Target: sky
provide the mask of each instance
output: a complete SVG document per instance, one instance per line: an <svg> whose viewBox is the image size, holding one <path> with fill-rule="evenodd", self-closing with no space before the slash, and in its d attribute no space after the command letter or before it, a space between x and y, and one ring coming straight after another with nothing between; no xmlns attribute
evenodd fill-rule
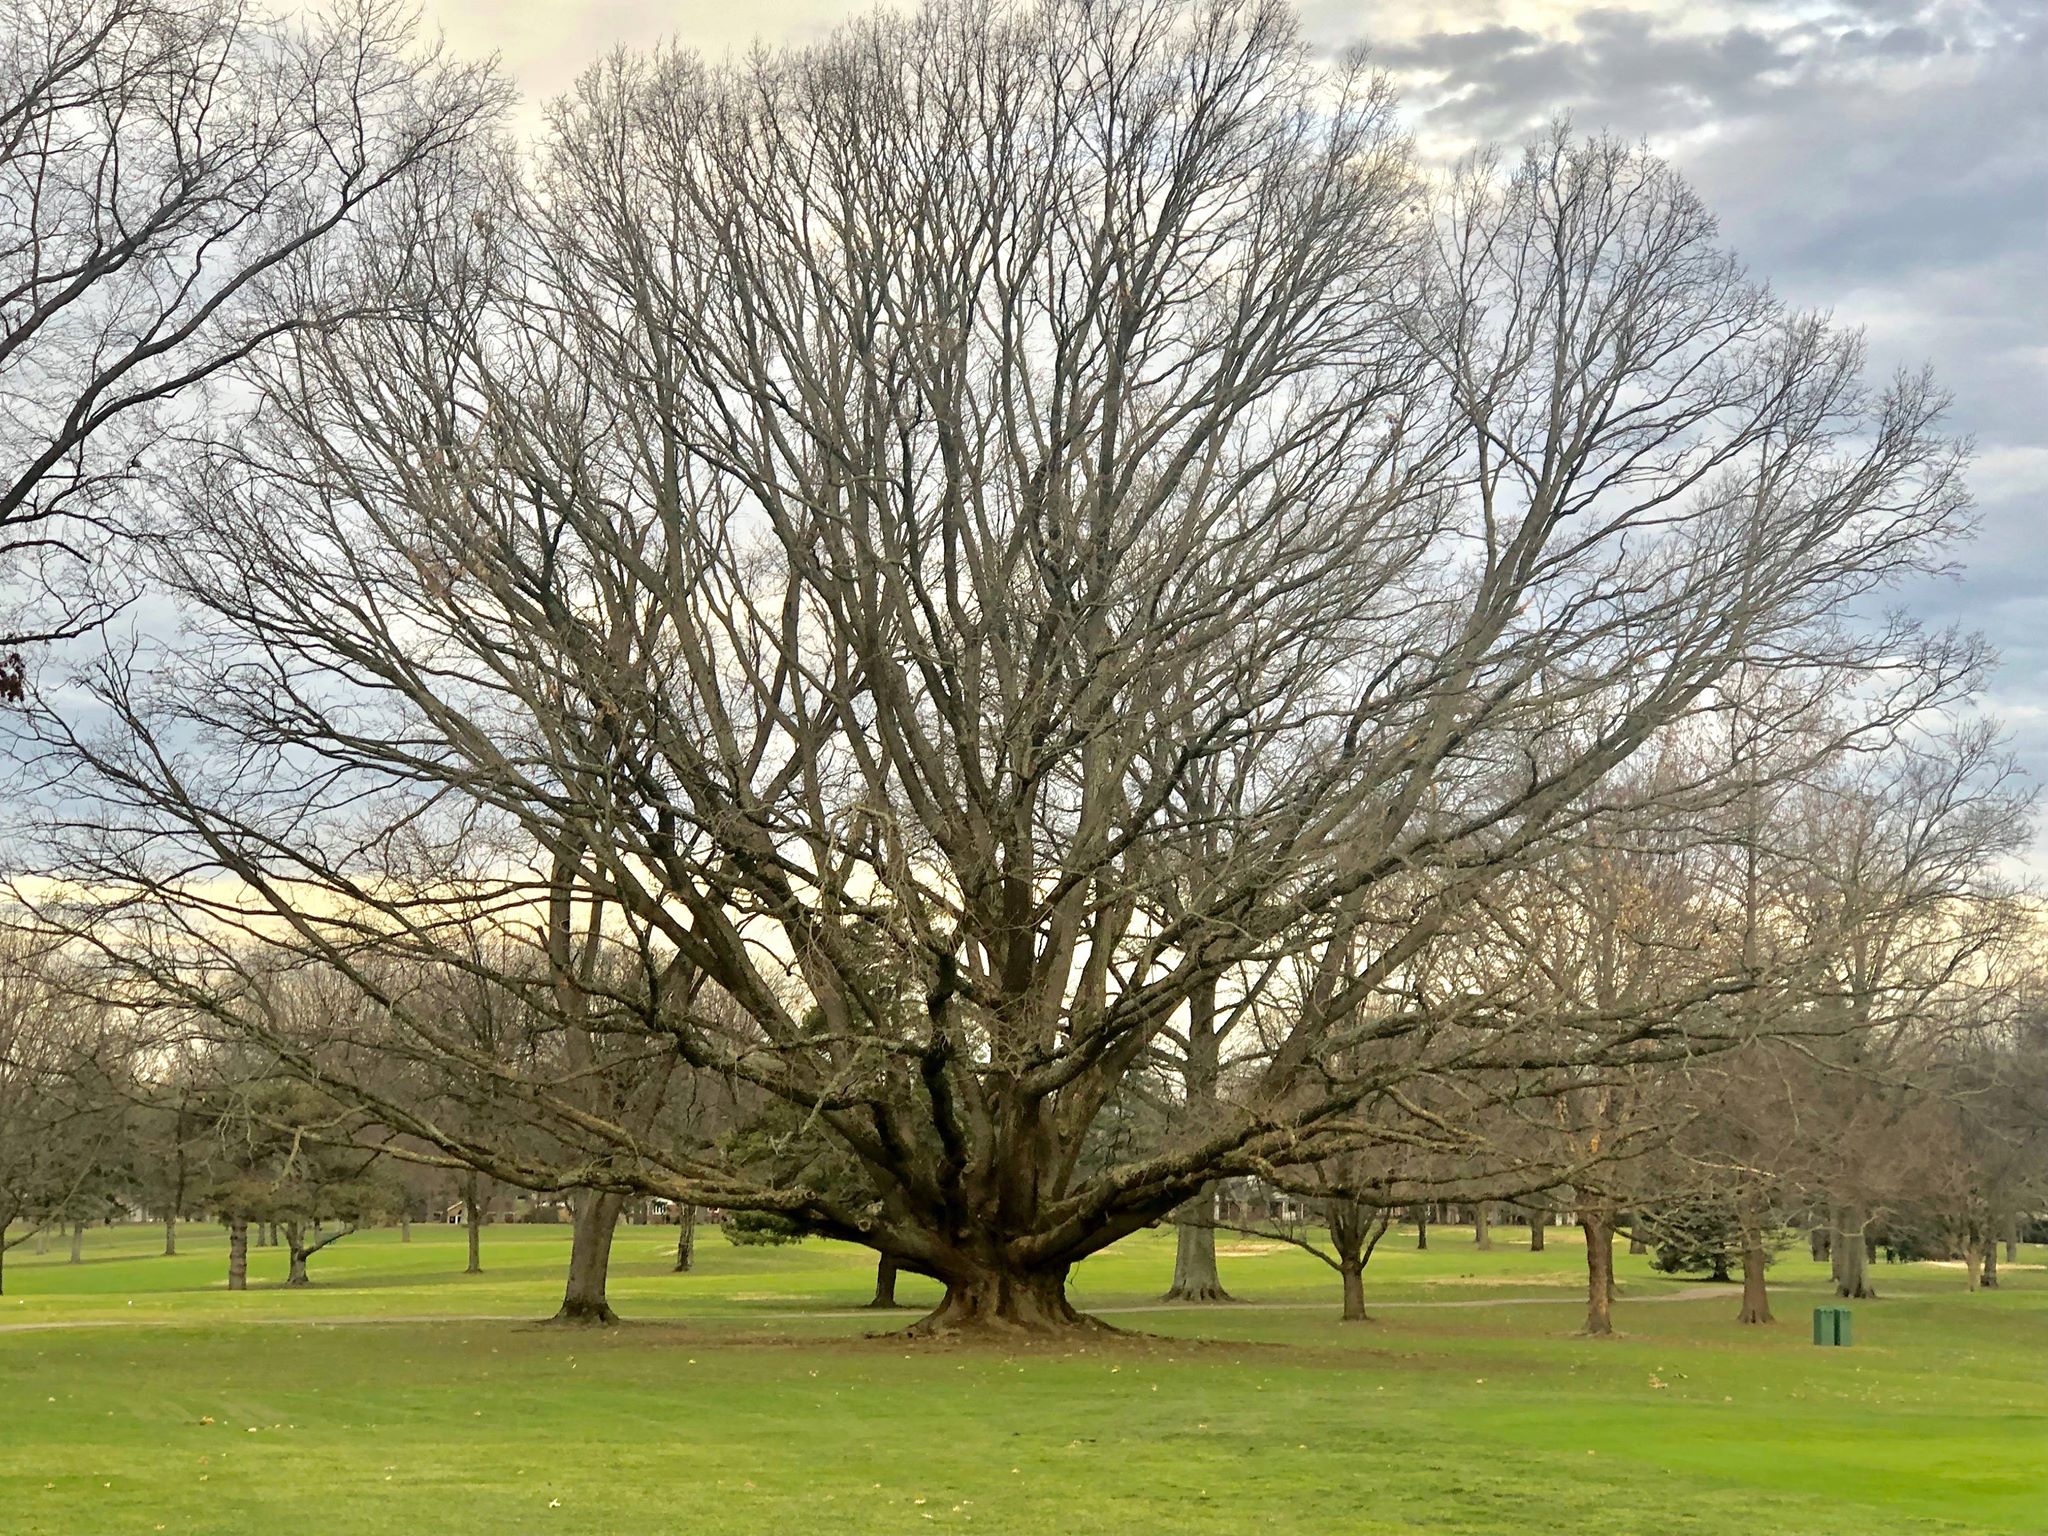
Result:
<svg viewBox="0 0 2048 1536"><path fill-rule="evenodd" d="M1733 0L1583 5L1564 0L1298 0L1308 39L1331 52L1363 43L1401 85L1407 115L1425 151L1447 156L1478 142L1511 143L1557 114L1652 143L1685 173L1719 216L1727 243L1794 305L1826 309L1867 332L1874 374L1929 364L1954 398L1951 429L1974 440L1979 533L1952 578L1918 584L1902 600L1925 619L1983 632L2004 658L1986 705L2006 722L2016 752L2037 781L2048 785L2048 88L2048 0ZM495 53L532 99L554 95L610 47L672 39L715 55L761 40L798 43L871 6L869 0L428 0L427 13L462 54ZM2048 873L2048 836L2032 862Z"/></svg>

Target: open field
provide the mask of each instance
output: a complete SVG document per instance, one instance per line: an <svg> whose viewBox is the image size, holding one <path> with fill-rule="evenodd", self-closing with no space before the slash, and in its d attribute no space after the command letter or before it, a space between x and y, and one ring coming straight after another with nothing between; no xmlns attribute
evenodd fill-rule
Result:
<svg viewBox="0 0 2048 1536"><path fill-rule="evenodd" d="M1564 1528L1583 1533L2037 1532L2048 1526L2048 1281L2035 1249L1995 1293L1965 1294L1955 1270L1878 1265L1883 1300L1856 1306L1856 1347L1821 1351L1808 1344L1807 1309L1825 1296L1821 1269L1790 1253L1775 1269L1776 1328L1736 1328L1735 1294L1659 1277L1624 1257L1618 1341L1575 1340L1579 1248L1562 1232L1537 1256L1506 1231L1496 1253L1475 1254L1466 1233L1441 1229L1424 1255L1401 1233L1372 1265L1373 1323L1338 1325L1334 1277L1292 1251L1226 1253L1225 1280L1254 1305L1159 1309L1171 1239L1147 1234L1081 1268L1077 1298L1142 1336L1036 1349L913 1346L871 1338L866 1256L824 1244L741 1250L703 1229L695 1274L666 1274L673 1228L621 1229L611 1294L629 1326L605 1332L537 1328L558 1290L567 1229L501 1227L485 1232L485 1276L464 1278L459 1230L360 1233L317 1257L313 1289L286 1291L276 1250L252 1253L252 1292L224 1292L220 1235L193 1227L168 1260L153 1229L90 1233L85 1264L14 1251L0 1322L0 1528L19 1533L180 1532L879 1532L968 1523L1013 1532L1502 1532Z"/></svg>

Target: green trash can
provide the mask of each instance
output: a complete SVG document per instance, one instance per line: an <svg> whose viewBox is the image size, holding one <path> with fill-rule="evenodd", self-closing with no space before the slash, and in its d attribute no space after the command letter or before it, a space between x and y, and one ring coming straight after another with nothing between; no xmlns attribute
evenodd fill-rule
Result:
<svg viewBox="0 0 2048 1536"><path fill-rule="evenodd" d="M1836 1306L1826 1306L1813 1309L1813 1343L1818 1345L1847 1347L1852 1343L1850 1308Z"/></svg>

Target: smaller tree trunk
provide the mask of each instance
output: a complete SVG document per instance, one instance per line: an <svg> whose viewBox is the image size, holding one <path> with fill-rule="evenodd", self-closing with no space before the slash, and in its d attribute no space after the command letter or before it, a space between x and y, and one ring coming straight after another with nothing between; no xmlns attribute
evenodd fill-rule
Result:
<svg viewBox="0 0 2048 1536"><path fill-rule="evenodd" d="M1867 1265L1868 1251L1863 1238L1864 1217L1860 1207L1846 1206L1837 1209L1829 1243L1836 1291L1844 1299L1874 1299L1876 1294L1868 1279Z"/></svg>
<svg viewBox="0 0 2048 1536"><path fill-rule="evenodd" d="M893 1309L897 1307L896 1290L898 1274L898 1265L895 1259L886 1255L878 1255L874 1295L868 1306L872 1309Z"/></svg>
<svg viewBox="0 0 2048 1536"><path fill-rule="evenodd" d="M411 1221L409 1212L400 1212L399 1222L400 1238L402 1243L409 1243L411 1239Z"/></svg>
<svg viewBox="0 0 2048 1536"><path fill-rule="evenodd" d="M481 1274L480 1239L481 1211L478 1195L478 1174L472 1169L466 1174L463 1190L464 1217L467 1236L467 1259L466 1274Z"/></svg>
<svg viewBox="0 0 2048 1536"><path fill-rule="evenodd" d="M620 1321L608 1302L607 1286L610 1251L625 1197L616 1193L585 1190L574 1203L575 1215L571 1257L562 1304L552 1321L567 1324L614 1324Z"/></svg>
<svg viewBox="0 0 2048 1536"><path fill-rule="evenodd" d="M1981 1271L1981 1286L1986 1289L1995 1289L1999 1287L1998 1262L1998 1245L1996 1239L1987 1238L1984 1243Z"/></svg>
<svg viewBox="0 0 2048 1536"><path fill-rule="evenodd" d="M176 1256L177 1219L174 1213L164 1216L164 1243L163 1252L164 1256Z"/></svg>
<svg viewBox="0 0 2048 1536"><path fill-rule="evenodd" d="M1532 1253L1545 1252L1548 1213L1540 1210L1534 1210L1529 1213L1530 1249Z"/></svg>
<svg viewBox="0 0 2048 1536"><path fill-rule="evenodd" d="M1817 1226L1810 1229L1809 1234L1811 1258L1815 1263L1826 1262L1830 1259L1831 1240L1828 1229Z"/></svg>
<svg viewBox="0 0 2048 1536"><path fill-rule="evenodd" d="M1742 1255L1743 1279L1743 1297L1737 1320L1739 1324L1769 1324L1774 1321L1769 1304L1766 1280L1767 1255L1761 1242L1750 1240L1744 1243Z"/></svg>
<svg viewBox="0 0 2048 1536"><path fill-rule="evenodd" d="M1629 1238L1628 1253L1633 1256L1638 1256L1647 1252L1649 1247L1646 1228L1639 1213L1631 1213L1629 1220Z"/></svg>
<svg viewBox="0 0 2048 1536"><path fill-rule="evenodd" d="M309 1249L305 1242L305 1228L301 1223L294 1221L285 1224L283 1229L289 1256L289 1265L286 1285L291 1286L305 1286L310 1284L306 1263Z"/></svg>
<svg viewBox="0 0 2048 1536"><path fill-rule="evenodd" d="M1968 1291L1975 1292L1980 1288L1982 1263L1981 1250L1974 1242L1965 1242L1963 1256Z"/></svg>
<svg viewBox="0 0 2048 1536"><path fill-rule="evenodd" d="M77 1264L82 1262L84 1224L80 1222L73 1222L71 1231L68 1263Z"/></svg>
<svg viewBox="0 0 2048 1536"><path fill-rule="evenodd" d="M683 1204L678 1211L678 1236L674 1269L676 1273L689 1273L694 1268L694 1233L697 1216L697 1207L693 1204Z"/></svg>
<svg viewBox="0 0 2048 1536"><path fill-rule="evenodd" d="M1417 1251L1428 1251L1429 1207L1426 1203L1416 1207Z"/></svg>
<svg viewBox="0 0 2048 1536"><path fill-rule="evenodd" d="M2009 1264L2018 1263L2019 1257L2018 1219L2014 1218L2007 1227L2004 1241L2005 1251L2005 1261Z"/></svg>
<svg viewBox="0 0 2048 1536"><path fill-rule="evenodd" d="M246 1289L249 1236L249 1223L246 1218L237 1217L229 1219L228 1284L229 1291L242 1291Z"/></svg>
<svg viewBox="0 0 2048 1536"><path fill-rule="evenodd" d="M1578 1220L1585 1237L1588 1273L1588 1308L1584 1334L1591 1337L1607 1337L1613 1334L1611 1311L1613 1296L1613 1218L1604 1212L1582 1211Z"/></svg>
<svg viewBox="0 0 2048 1536"><path fill-rule="evenodd" d="M1219 1279L1215 1240L1213 1185L1205 1185L1202 1192L1183 1206L1176 1217L1176 1258L1172 1283L1162 1300L1203 1303L1230 1301Z"/></svg>
<svg viewBox="0 0 2048 1536"><path fill-rule="evenodd" d="M1490 1251L1493 1246L1491 1227L1491 1213L1489 1203L1482 1201L1476 1203L1473 1208L1472 1222L1475 1248L1482 1251Z"/></svg>
<svg viewBox="0 0 2048 1536"><path fill-rule="evenodd" d="M38 1255L48 1254L48 1233L46 1228L38 1228L35 1234L35 1245L34 1252Z"/></svg>
<svg viewBox="0 0 2048 1536"><path fill-rule="evenodd" d="M1343 1308L1341 1322L1360 1322L1368 1320L1365 1308L1361 1264L1347 1260L1340 1264L1343 1293Z"/></svg>

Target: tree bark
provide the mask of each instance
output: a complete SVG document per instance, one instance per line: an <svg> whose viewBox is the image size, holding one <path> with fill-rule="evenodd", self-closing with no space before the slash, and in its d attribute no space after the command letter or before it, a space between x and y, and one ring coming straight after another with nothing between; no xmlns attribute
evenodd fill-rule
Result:
<svg viewBox="0 0 2048 1536"><path fill-rule="evenodd" d="M607 1299L608 1266L612 1241L626 1198L621 1194L585 1190L575 1202L575 1218L571 1257L562 1305L552 1320L557 1323L608 1325L619 1322Z"/></svg>
<svg viewBox="0 0 2048 1536"><path fill-rule="evenodd" d="M1491 1230L1491 1215L1489 1203L1482 1201L1474 1204L1472 1217L1473 1235L1475 1248L1481 1251L1490 1251L1493 1246Z"/></svg>
<svg viewBox="0 0 2048 1536"><path fill-rule="evenodd" d="M1868 1280L1866 1246L1863 1240L1863 1229L1867 1221L1859 1206L1850 1205L1836 1208L1829 1243L1836 1293L1846 1299L1875 1299L1876 1293Z"/></svg>
<svg viewBox="0 0 2048 1536"><path fill-rule="evenodd" d="M2009 1264L2017 1263L2019 1258L2018 1221L2015 1217L2008 1227L2004 1241L2005 1251L2005 1261Z"/></svg>
<svg viewBox="0 0 2048 1536"><path fill-rule="evenodd" d="M77 1264L82 1263L84 1223L75 1221L72 1225L68 1263Z"/></svg>
<svg viewBox="0 0 2048 1536"><path fill-rule="evenodd" d="M1176 1217L1176 1257L1172 1283L1162 1300L1207 1303L1232 1300L1220 1283L1216 1254L1214 1216L1214 1185L1204 1185L1202 1193L1182 1206Z"/></svg>
<svg viewBox="0 0 2048 1536"><path fill-rule="evenodd" d="M1996 1238L1987 1238L1984 1242L1980 1284L1986 1289L1995 1289L1999 1287L1998 1262L1998 1244Z"/></svg>
<svg viewBox="0 0 2048 1536"><path fill-rule="evenodd" d="M229 1291L242 1291L246 1289L249 1234L249 1224L246 1218L235 1217L229 1221L228 1287Z"/></svg>
<svg viewBox="0 0 2048 1536"><path fill-rule="evenodd" d="M1593 1337L1612 1336L1613 1263L1612 1246L1614 1231L1613 1219L1604 1212L1580 1212L1579 1224L1585 1236L1588 1273L1588 1310L1583 1334Z"/></svg>
<svg viewBox="0 0 2048 1536"><path fill-rule="evenodd" d="M896 1260L887 1255L878 1255L874 1296L868 1305L870 1309L893 1309L897 1307L896 1290L898 1267Z"/></svg>
<svg viewBox="0 0 2048 1536"><path fill-rule="evenodd" d="M400 1239L402 1243L409 1243L411 1239L411 1220L408 1212L401 1212L399 1219Z"/></svg>
<svg viewBox="0 0 2048 1536"><path fill-rule="evenodd" d="M466 1274L481 1274L480 1237L481 1212L478 1194L478 1174L472 1169L466 1175L463 1190L464 1217L467 1236L467 1259Z"/></svg>
<svg viewBox="0 0 2048 1536"><path fill-rule="evenodd" d="M164 1216L164 1239L163 1256L176 1256L177 1251L176 1242L177 1220L175 1214Z"/></svg>
<svg viewBox="0 0 2048 1536"><path fill-rule="evenodd" d="M1743 1282L1742 1301L1737 1320L1741 1324L1769 1324L1774 1321L1769 1304L1766 1280L1767 1255L1760 1241L1745 1241L1742 1252Z"/></svg>
<svg viewBox="0 0 2048 1536"><path fill-rule="evenodd" d="M1530 1242L1530 1252L1535 1253L1544 1252L1546 1247L1546 1234L1548 1213L1543 1211L1530 1211L1529 1216Z"/></svg>
<svg viewBox="0 0 2048 1536"><path fill-rule="evenodd" d="M283 1229L289 1256L289 1265L286 1285L291 1286L305 1286L310 1284L306 1263L309 1251L304 1241L305 1230L302 1224L297 1222L286 1222Z"/></svg>
<svg viewBox="0 0 2048 1536"><path fill-rule="evenodd" d="M1966 1275L1966 1287L1968 1291L1974 1292L1980 1289L1982 1264L1981 1251L1974 1242L1966 1242L1964 1246L1963 1259Z"/></svg>
<svg viewBox="0 0 2048 1536"><path fill-rule="evenodd" d="M1074 1329L1107 1327L1073 1308L1064 1292L1069 1266L1063 1264L1043 1270L1018 1271L993 1264L944 1278L945 1293L938 1307L912 1325L906 1336L927 1337L962 1333L1044 1333Z"/></svg>
<svg viewBox="0 0 2048 1536"><path fill-rule="evenodd" d="M1629 1217L1629 1238L1628 1253L1633 1256L1640 1256L1648 1251L1647 1231L1639 1213L1631 1213Z"/></svg>
<svg viewBox="0 0 2048 1536"><path fill-rule="evenodd" d="M1341 1321L1348 1322L1367 1321L1362 1280L1362 1265L1346 1261L1340 1265L1343 1293L1343 1308Z"/></svg>
<svg viewBox="0 0 2048 1536"><path fill-rule="evenodd" d="M1416 1251L1428 1251L1429 1210L1427 1203L1417 1207L1416 1214L1417 1238Z"/></svg>
<svg viewBox="0 0 2048 1536"><path fill-rule="evenodd" d="M1817 1226L1810 1229L1809 1234L1811 1256L1814 1262L1825 1262L1830 1259L1831 1249L1831 1240L1828 1228Z"/></svg>
<svg viewBox="0 0 2048 1536"><path fill-rule="evenodd" d="M677 1247L676 1265L679 1272L687 1272L694 1269L695 1230L698 1217L698 1207L693 1203L682 1205L679 1214L679 1233Z"/></svg>

